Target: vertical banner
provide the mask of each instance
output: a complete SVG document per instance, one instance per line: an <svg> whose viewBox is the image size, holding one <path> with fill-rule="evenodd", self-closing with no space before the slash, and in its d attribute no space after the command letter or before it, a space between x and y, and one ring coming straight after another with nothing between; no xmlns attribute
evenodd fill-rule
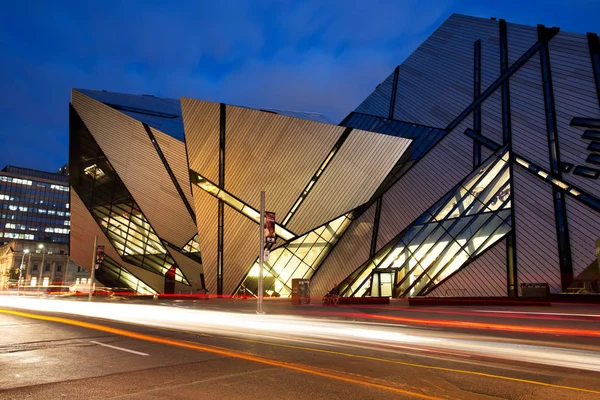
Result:
<svg viewBox="0 0 600 400"><path fill-rule="evenodd" d="M271 212L265 212L265 223L264 230L265 240L267 244L275 243L276 239L275 230L276 219L275 213Z"/></svg>
<svg viewBox="0 0 600 400"><path fill-rule="evenodd" d="M98 269L103 263L105 252L105 246L103 245L98 245L96 251L96 261L95 268Z"/></svg>

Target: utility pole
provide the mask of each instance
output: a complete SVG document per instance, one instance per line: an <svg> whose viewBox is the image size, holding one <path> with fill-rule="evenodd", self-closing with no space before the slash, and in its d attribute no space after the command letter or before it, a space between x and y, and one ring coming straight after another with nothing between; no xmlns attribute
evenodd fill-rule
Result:
<svg viewBox="0 0 600 400"><path fill-rule="evenodd" d="M63 286L67 286L66 291L69 292L69 267L69 256L67 253L66 258L65 269L63 275ZM61 288L61 291L65 289L63 288L65 287Z"/></svg>
<svg viewBox="0 0 600 400"><path fill-rule="evenodd" d="M264 260L265 238L264 230L265 226L265 192L261 190L260 197L260 241L259 264L259 269L257 301L257 314L263 314L263 264Z"/></svg>
<svg viewBox="0 0 600 400"><path fill-rule="evenodd" d="M91 301L94 287L95 271L97 251L98 240L98 236L96 233L94 241L93 254L91 267L89 292L88 301Z"/></svg>
<svg viewBox="0 0 600 400"><path fill-rule="evenodd" d="M19 275L17 289L17 296L19 295L21 283L22 283L22 276L24 260L24 256L29 253L29 249L23 249L22 254L22 258L21 263L19 269Z"/></svg>
<svg viewBox="0 0 600 400"><path fill-rule="evenodd" d="M42 257L41 264L39 270L39 279L37 283L38 289L38 296L40 293L40 289L42 284L43 274L44 265L45 255L45 248L43 244L41 244L37 247L41 249L42 253Z"/></svg>

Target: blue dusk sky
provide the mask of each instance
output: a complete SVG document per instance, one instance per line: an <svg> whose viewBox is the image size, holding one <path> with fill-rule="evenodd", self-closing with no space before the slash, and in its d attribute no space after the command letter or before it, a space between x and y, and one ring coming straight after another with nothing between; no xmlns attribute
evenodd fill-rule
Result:
<svg viewBox="0 0 600 400"><path fill-rule="evenodd" d="M600 0L481 0L477 1L431 0L350 1L346 0L286 0L210 1L156 0L90 1L3 1L0 16L0 144L0 168L6 164L53 171L68 161L68 104L72 87L177 98L181 96L258 107L321 112L336 123L351 111L399 64L413 51L452 13L504 18L510 22L531 25L540 23L573 32L600 32Z"/></svg>

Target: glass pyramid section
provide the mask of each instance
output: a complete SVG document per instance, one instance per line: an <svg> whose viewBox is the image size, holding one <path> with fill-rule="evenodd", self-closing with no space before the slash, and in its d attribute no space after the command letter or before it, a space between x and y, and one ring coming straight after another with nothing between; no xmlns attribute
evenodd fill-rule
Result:
<svg viewBox="0 0 600 400"><path fill-rule="evenodd" d="M105 256L103 264L96 272L96 278L106 285L108 281L111 287L115 287L122 288L126 287L134 291L139 294L157 294L157 292L141 280L137 278L126 269L120 265L114 260L108 256Z"/></svg>
<svg viewBox="0 0 600 400"><path fill-rule="evenodd" d="M200 253L200 246L198 240L198 233L182 248L181 252L186 253Z"/></svg>
<svg viewBox="0 0 600 400"><path fill-rule="evenodd" d="M375 257L360 267L338 287L343 296L381 296L408 297L425 295L462 268L474 257L480 254L506 235L511 229L511 219L509 153L503 147L422 215L392 241L378 252Z"/></svg>
<svg viewBox="0 0 600 400"><path fill-rule="evenodd" d="M287 297L291 295L292 278L310 279L324 258L335 244L351 222L348 213L299 237L271 251L268 260L263 265L263 281L264 294L273 297ZM258 257L236 292L244 289L257 295L259 268Z"/></svg>
<svg viewBox="0 0 600 400"><path fill-rule="evenodd" d="M144 269L164 276L171 266L176 264L123 183L112 166L75 110L70 107L70 128L77 131L70 134L70 182L75 190L113 246L124 261ZM177 268L175 280L184 284L190 284L179 268Z"/></svg>
<svg viewBox="0 0 600 400"><path fill-rule="evenodd" d="M179 140L184 142L184 131L180 101L177 99L161 98L150 95L135 95L93 90L79 89L75 89L83 94L107 105L121 112Z"/></svg>

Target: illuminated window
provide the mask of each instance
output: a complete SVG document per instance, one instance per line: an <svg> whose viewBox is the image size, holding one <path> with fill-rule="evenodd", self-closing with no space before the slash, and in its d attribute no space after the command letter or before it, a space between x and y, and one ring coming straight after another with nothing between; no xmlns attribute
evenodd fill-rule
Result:
<svg viewBox="0 0 600 400"><path fill-rule="evenodd" d="M214 184L205 178L199 175L194 175L196 178L193 183L195 184L217 198L243 214L257 223L260 223L260 212L249 206L225 191L220 189ZM289 240L296 236L295 234L285 229L280 224L276 224L275 229L275 234L285 240Z"/></svg>
<svg viewBox="0 0 600 400"><path fill-rule="evenodd" d="M189 253L199 253L200 251L200 246L198 240L198 235L195 235L186 245L182 250L182 252Z"/></svg>
<svg viewBox="0 0 600 400"><path fill-rule="evenodd" d="M69 191L69 188L65 186L57 185L52 184L50 187L52 189L62 191ZM98 169L99 170L98 168L96 172L98 173Z"/></svg>
<svg viewBox="0 0 600 400"><path fill-rule="evenodd" d="M306 234L271 251L268 260L263 263L263 275L266 279L264 287L265 293L271 296L276 295L284 297L291 295L291 280L297 278L307 279L312 276L325 256L349 225L351 221L348 215L344 215L325 225L321 226ZM239 289L246 289L256 294L258 286L259 263L257 258Z"/></svg>
<svg viewBox="0 0 600 400"><path fill-rule="evenodd" d="M94 165L89 166L84 169L84 173L92 177L92 178L97 180L102 178L106 174L102 171L103 170L95 165L97 164L92 164Z"/></svg>
<svg viewBox="0 0 600 400"><path fill-rule="evenodd" d="M148 285L136 277L108 256L105 256L104 262L101 269L99 270L99 274L106 274L122 283L126 287L140 294L157 294L157 292Z"/></svg>

